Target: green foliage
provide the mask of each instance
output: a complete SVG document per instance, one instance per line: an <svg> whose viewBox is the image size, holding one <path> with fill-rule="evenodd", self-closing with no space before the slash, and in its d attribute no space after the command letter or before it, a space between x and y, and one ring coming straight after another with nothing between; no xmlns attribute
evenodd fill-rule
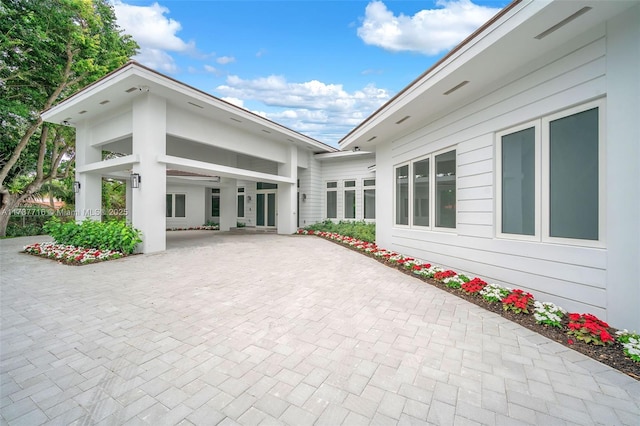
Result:
<svg viewBox="0 0 640 426"><path fill-rule="evenodd" d="M69 172L73 159L75 129L49 123L42 125L40 112L121 66L137 53L138 46L130 36L123 34L117 23L111 0L0 0L0 129L0 192L4 193L1 208L4 214L24 200L23 196L36 193L46 181ZM0 223L0 235L4 234L7 221L2 219Z"/></svg>
<svg viewBox="0 0 640 426"><path fill-rule="evenodd" d="M325 221L308 226L305 229L309 230L329 232L351 237L368 242L375 242L375 223L371 223L363 221L341 221L337 223L333 222L330 220L325 220Z"/></svg>
<svg viewBox="0 0 640 426"><path fill-rule="evenodd" d="M52 217L53 213L50 209L39 207L35 207L15 208L8 222L6 236L11 237L31 236L36 235L42 235L46 233L43 228L45 223Z"/></svg>
<svg viewBox="0 0 640 426"><path fill-rule="evenodd" d="M71 222L63 223L56 217L54 217L46 223L44 228L48 234L52 236L57 243L79 247L100 249L101 250L116 250L126 254L130 254L134 252L136 245L142 241L140 237L140 231L123 221L118 221L100 222L87 219L80 223Z"/></svg>

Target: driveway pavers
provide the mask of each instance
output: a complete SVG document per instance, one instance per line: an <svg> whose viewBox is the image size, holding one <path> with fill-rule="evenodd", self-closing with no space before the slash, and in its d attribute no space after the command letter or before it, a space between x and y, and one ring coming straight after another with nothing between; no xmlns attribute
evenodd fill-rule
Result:
<svg viewBox="0 0 640 426"><path fill-rule="evenodd" d="M17 252L28 242L43 241L43 237L0 240L1 318L0 343L0 423L11 425L67 424L98 425L262 425L453 424L638 425L640 417L640 382L485 310L348 249L316 237L202 232L169 232L167 251L74 268Z"/></svg>

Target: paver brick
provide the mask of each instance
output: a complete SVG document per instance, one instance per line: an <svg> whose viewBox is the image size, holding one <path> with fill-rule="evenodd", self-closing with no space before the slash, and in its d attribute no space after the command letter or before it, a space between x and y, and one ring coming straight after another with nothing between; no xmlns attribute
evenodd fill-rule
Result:
<svg viewBox="0 0 640 426"><path fill-rule="evenodd" d="M77 423L130 425L153 424L298 424L302 422L343 425L368 424L570 424L574 422L634 424L640 416L640 382L441 290L356 253L318 238L292 236L186 232L170 234L167 252L74 268L17 253L29 238L0 240L0 255L3 262L0 292L0 390L1 424L17 422ZM47 275L47 282L35 278Z"/></svg>

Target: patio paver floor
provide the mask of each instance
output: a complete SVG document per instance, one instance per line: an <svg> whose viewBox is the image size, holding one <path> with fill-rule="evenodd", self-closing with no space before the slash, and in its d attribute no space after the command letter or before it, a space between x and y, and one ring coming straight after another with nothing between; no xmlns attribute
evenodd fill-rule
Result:
<svg viewBox="0 0 640 426"><path fill-rule="evenodd" d="M422 424L622 424L637 425L640 417L640 382L496 315L355 252L316 237L200 232L168 233L168 251L75 268L20 253L22 246L43 237L0 240L1 317L0 344L0 424L17 425L59 424L142 425L287 424L291 425Z"/></svg>

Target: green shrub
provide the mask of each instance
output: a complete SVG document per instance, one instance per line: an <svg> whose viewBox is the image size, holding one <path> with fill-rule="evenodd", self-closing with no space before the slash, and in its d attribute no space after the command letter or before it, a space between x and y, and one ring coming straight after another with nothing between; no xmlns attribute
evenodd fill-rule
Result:
<svg viewBox="0 0 640 426"><path fill-rule="evenodd" d="M363 221L341 221L336 223L326 219L325 221L308 226L305 229L309 230L329 232L351 237L368 242L375 242L375 223L370 223Z"/></svg>
<svg viewBox="0 0 640 426"><path fill-rule="evenodd" d="M137 244L141 242L140 231L123 221L118 221L100 222L87 219L80 223L72 222L63 223L56 217L54 217L45 224L44 229L57 243L78 247L91 248L102 250L115 250L127 254L133 253Z"/></svg>

